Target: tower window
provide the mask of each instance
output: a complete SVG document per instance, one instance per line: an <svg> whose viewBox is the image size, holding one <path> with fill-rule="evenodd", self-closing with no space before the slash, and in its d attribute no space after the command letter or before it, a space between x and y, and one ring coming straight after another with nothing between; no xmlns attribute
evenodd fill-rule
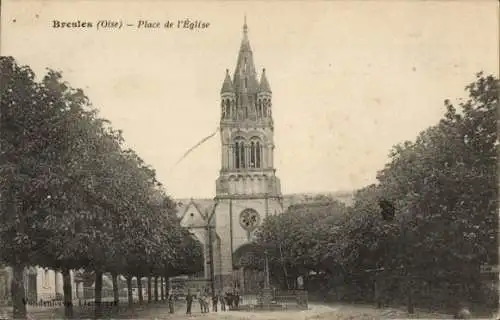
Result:
<svg viewBox="0 0 500 320"><path fill-rule="evenodd" d="M226 117L230 117L229 116L231 112L230 108L231 108L230 104L230 100L228 98L226 101L226 106L225 113Z"/></svg>
<svg viewBox="0 0 500 320"><path fill-rule="evenodd" d="M235 144L235 150L234 148L235 156L235 168L238 169L240 168L240 151L239 144L237 141Z"/></svg>
<svg viewBox="0 0 500 320"><path fill-rule="evenodd" d="M256 166L256 145L252 140L251 144L250 155L250 168L255 168Z"/></svg>
<svg viewBox="0 0 500 320"><path fill-rule="evenodd" d="M246 151L246 147L245 143L241 138L237 138L237 140L234 144L233 154L234 156L234 168L238 169L247 167L245 161L246 157L245 153Z"/></svg>
<svg viewBox="0 0 500 320"><path fill-rule="evenodd" d="M250 168L259 168L261 167L262 159L261 160L262 154L262 147L260 142L258 141L252 141L250 144L250 159L249 164Z"/></svg>
<svg viewBox="0 0 500 320"><path fill-rule="evenodd" d="M245 147L243 143L241 141L240 146L240 168L245 168Z"/></svg>
<svg viewBox="0 0 500 320"><path fill-rule="evenodd" d="M245 90L248 86L248 82L246 77L244 80L244 84Z"/></svg>
<svg viewBox="0 0 500 320"><path fill-rule="evenodd" d="M256 168L260 168L261 166L261 146L259 142L257 142L256 145Z"/></svg>

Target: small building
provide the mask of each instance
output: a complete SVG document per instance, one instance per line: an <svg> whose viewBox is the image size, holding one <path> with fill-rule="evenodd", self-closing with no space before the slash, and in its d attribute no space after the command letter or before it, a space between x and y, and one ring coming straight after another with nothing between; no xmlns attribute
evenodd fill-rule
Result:
<svg viewBox="0 0 500 320"><path fill-rule="evenodd" d="M62 273L60 272L45 268L37 267L27 267L24 271L24 281L25 295L28 303L36 303L45 302L63 299L63 280ZM0 304L7 304L11 299L11 293L12 271L11 267L3 267L0 271ZM77 297L79 283L75 281L74 272L70 272L72 283L73 297ZM83 286L81 282L79 286Z"/></svg>

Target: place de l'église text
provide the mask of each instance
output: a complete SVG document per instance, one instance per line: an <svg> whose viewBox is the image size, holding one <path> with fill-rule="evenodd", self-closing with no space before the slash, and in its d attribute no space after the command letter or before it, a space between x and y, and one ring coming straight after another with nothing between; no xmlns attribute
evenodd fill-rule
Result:
<svg viewBox="0 0 500 320"><path fill-rule="evenodd" d="M162 21L142 19L134 22L127 22L120 20L108 20L88 21L76 20L72 21L52 20L51 28L56 29L114 29L131 28L148 30L161 29L178 29L195 30L206 29L210 27L210 23L206 21L186 18L187 19L171 20Z"/></svg>

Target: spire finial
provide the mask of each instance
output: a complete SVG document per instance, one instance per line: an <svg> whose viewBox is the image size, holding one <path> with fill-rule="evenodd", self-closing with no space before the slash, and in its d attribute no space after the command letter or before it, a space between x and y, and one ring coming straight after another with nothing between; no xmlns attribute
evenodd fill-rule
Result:
<svg viewBox="0 0 500 320"><path fill-rule="evenodd" d="M244 16L244 20L243 31L245 36L247 35L248 31L247 21L246 12Z"/></svg>

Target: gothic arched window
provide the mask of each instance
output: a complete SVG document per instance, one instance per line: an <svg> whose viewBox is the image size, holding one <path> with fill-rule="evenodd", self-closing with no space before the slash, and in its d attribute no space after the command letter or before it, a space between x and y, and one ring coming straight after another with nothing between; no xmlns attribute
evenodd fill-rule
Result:
<svg viewBox="0 0 500 320"><path fill-rule="evenodd" d="M235 142L234 155L235 153L235 168L238 169L240 168L240 153L239 142Z"/></svg>
<svg viewBox="0 0 500 320"><path fill-rule="evenodd" d="M248 86L248 81L246 77L244 80L244 84L245 90Z"/></svg>
<svg viewBox="0 0 500 320"><path fill-rule="evenodd" d="M261 147L260 142L257 141L256 144L256 168L260 168L261 166Z"/></svg>
<svg viewBox="0 0 500 320"><path fill-rule="evenodd" d="M241 168L245 168L245 146L243 142L240 142L239 147L240 145L240 166Z"/></svg>
<svg viewBox="0 0 500 320"><path fill-rule="evenodd" d="M231 104L230 99L227 99L226 102L226 112L225 110L226 117L230 117L231 113Z"/></svg>
<svg viewBox="0 0 500 320"><path fill-rule="evenodd" d="M249 148L250 146L250 157L249 166L252 168L260 168L262 163L262 146L259 138L258 137L254 137L251 142Z"/></svg>
<svg viewBox="0 0 500 320"><path fill-rule="evenodd" d="M256 146L255 142L252 141L250 147L250 168L256 168Z"/></svg>
<svg viewBox="0 0 500 320"><path fill-rule="evenodd" d="M234 159L234 168L238 169L247 167L246 166L245 160L246 158L245 154L246 148L246 144L244 139L240 137L239 137L235 139L233 151Z"/></svg>

